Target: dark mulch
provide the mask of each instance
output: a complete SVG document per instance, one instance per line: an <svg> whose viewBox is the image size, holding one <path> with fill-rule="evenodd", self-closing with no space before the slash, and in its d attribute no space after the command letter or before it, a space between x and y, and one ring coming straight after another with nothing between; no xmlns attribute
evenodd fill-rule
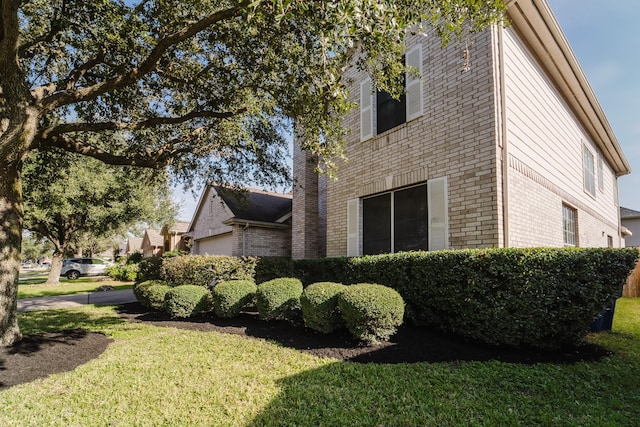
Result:
<svg viewBox="0 0 640 427"><path fill-rule="evenodd" d="M544 351L533 349L514 349L483 345L432 330L404 324L389 342L373 346L362 346L345 333L336 333L328 335L315 333L298 324L282 321L261 321L255 313L244 313L235 319L213 319L209 317L199 317L185 321L172 320L166 314L149 310L136 303L120 305L118 313L130 322L142 322L158 326L171 327L200 331L216 331L267 340L318 356L361 363L382 363L386 364L428 362L473 361L497 361L522 364L551 363L569 364L584 361L597 361L609 355L608 351L596 345L586 344L557 351ZM0 389L26 382L55 373L67 371L100 355L111 340L101 334L75 330L57 333L30 335L14 346L6 349L0 348Z"/></svg>

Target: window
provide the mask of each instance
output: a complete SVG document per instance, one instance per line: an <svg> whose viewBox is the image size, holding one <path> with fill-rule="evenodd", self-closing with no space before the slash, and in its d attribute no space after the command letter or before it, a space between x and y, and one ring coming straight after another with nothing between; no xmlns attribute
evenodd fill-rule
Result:
<svg viewBox="0 0 640 427"><path fill-rule="evenodd" d="M564 246L577 246L576 219L577 214L576 210L566 205L563 205L563 234Z"/></svg>
<svg viewBox="0 0 640 427"><path fill-rule="evenodd" d="M594 156L592 152L588 149L586 145L583 145L583 162L584 184L584 190L588 193L595 197L596 190L595 173L595 167Z"/></svg>
<svg viewBox="0 0 640 427"><path fill-rule="evenodd" d="M405 76L405 93L397 100L392 98L388 93L381 91L375 92L375 100L373 99L374 93L371 80L367 79L360 83L360 109L361 141L364 141L413 119L420 117L423 113L423 104L422 81L420 77L422 73L422 48L420 43L409 50L405 56L405 63L412 71ZM375 105L375 122L374 119L374 103Z"/></svg>
<svg viewBox="0 0 640 427"><path fill-rule="evenodd" d="M607 235L607 247L609 248L613 248L613 237L611 235Z"/></svg>
<svg viewBox="0 0 640 427"><path fill-rule="evenodd" d="M598 156L598 187L601 192L604 192L604 164L602 156Z"/></svg>
<svg viewBox="0 0 640 427"><path fill-rule="evenodd" d="M358 219L360 202L362 207L362 254L370 254L391 253L400 251L448 249L447 192L447 178L443 177L431 180L424 184L392 191L360 200L356 199L348 201L347 210L347 256L359 255Z"/></svg>

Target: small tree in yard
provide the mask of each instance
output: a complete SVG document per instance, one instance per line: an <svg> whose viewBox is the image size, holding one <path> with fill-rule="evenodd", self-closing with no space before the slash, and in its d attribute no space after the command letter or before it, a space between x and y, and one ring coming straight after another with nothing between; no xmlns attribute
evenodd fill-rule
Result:
<svg viewBox="0 0 640 427"><path fill-rule="evenodd" d="M79 250L81 241L85 245L120 234L124 234L129 227L141 221L165 222L174 217L176 208L158 210L169 205L169 189L165 174L143 169L133 169L129 167L111 166L94 159L57 150L33 152L24 163L24 178L25 228L51 242L54 247L52 263L47 282L58 283L64 256L74 249Z"/></svg>
<svg viewBox="0 0 640 427"><path fill-rule="evenodd" d="M341 114L349 110L348 94L341 76L349 64L368 70L380 88L391 90L391 84L404 70L401 65L406 31L427 22L433 24L436 35L445 41L501 20L504 9L503 0L420 0L408 1L375 0L316 1L300 0L137 0L0 0L0 221L0 345L8 345L20 337L16 314L20 247L24 213L22 178L24 162L30 152L54 148L91 157L108 164L170 169L181 179L190 180L198 174L222 183L273 185L287 180L285 124L294 119L306 142L303 148L318 156L331 168L333 156L341 154Z"/></svg>

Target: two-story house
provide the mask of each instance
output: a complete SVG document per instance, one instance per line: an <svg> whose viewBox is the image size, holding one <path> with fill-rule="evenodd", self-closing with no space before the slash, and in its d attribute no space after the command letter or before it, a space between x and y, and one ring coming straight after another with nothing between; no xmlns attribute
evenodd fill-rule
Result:
<svg viewBox="0 0 640 427"><path fill-rule="evenodd" d="M350 163L341 165L336 178L325 183L312 174L313 165L302 151L295 149L294 174L297 181L293 202L292 257L347 256L404 251L491 247L575 246L588 247L622 246L617 178L631 171L604 113L546 0L507 0L509 27L496 26L475 35L464 47L454 42L442 50L438 37L418 34L407 36L406 64L419 70L422 78L406 75L406 93L399 101L377 91L367 74L351 68L344 77L350 84L351 100L360 106L345 118L345 126L351 130L344 148Z"/></svg>

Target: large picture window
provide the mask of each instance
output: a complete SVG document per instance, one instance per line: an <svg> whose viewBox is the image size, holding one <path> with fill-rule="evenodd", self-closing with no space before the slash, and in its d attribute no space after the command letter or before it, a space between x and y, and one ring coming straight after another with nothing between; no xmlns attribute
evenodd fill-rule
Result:
<svg viewBox="0 0 640 427"><path fill-rule="evenodd" d="M369 198L363 199L363 254L376 254L415 250L428 250L427 185L420 186L399 190Z"/></svg>

